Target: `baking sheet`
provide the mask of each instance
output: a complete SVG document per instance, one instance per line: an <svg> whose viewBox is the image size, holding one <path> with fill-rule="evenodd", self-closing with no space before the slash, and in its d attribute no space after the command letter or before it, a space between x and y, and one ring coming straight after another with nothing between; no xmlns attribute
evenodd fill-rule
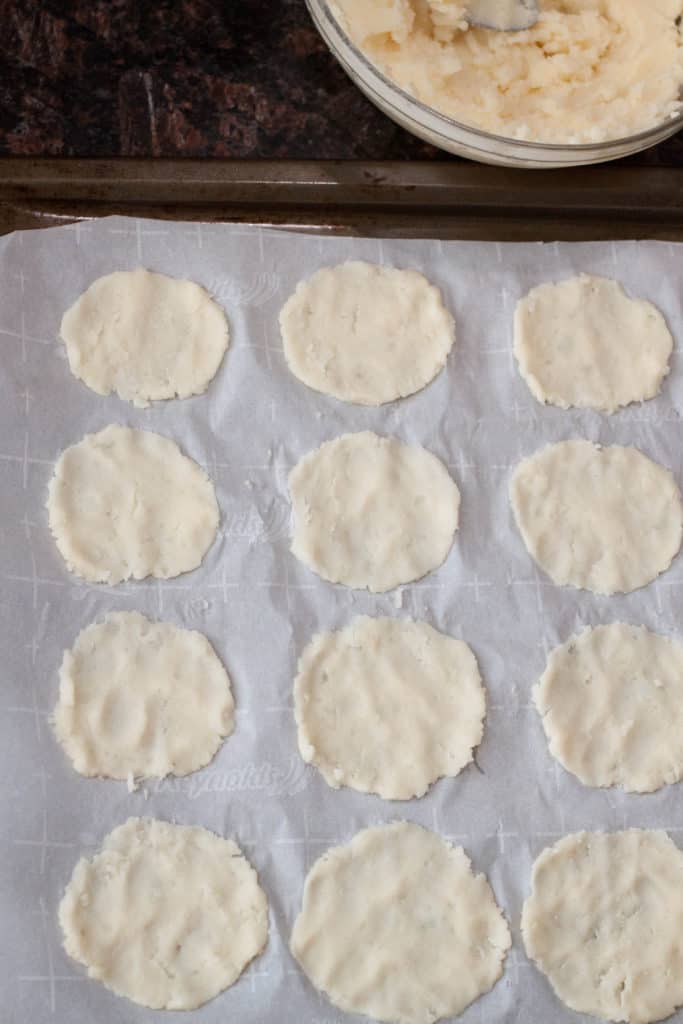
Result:
<svg viewBox="0 0 683 1024"><path fill-rule="evenodd" d="M257 224L330 234L383 237L527 241L634 239L683 240L683 201L679 167L648 164L647 153L626 161L590 167L527 171L449 159L433 161L215 160L140 158L0 158L0 234L27 228L44 228L67 222L121 214L163 219Z"/></svg>
<svg viewBox="0 0 683 1024"><path fill-rule="evenodd" d="M270 903L270 939L266 951L232 988L190 1016L194 1023L335 1024L355 1019L338 1011L312 988L288 952L287 938L298 909L305 873L320 853L370 824L405 817L464 845L476 868L487 874L515 935L503 979L459 1018L465 1023L580 1020L560 1004L524 954L517 925L533 859L544 846L574 829L662 826L683 843L683 815L680 785L646 796L587 789L552 761L529 692L544 666L547 651L584 625L623 619L667 633L676 631L683 578L683 557L655 583L632 595L607 598L556 586L536 571L513 524L507 501L508 474L519 459L547 442L578 436L604 443L636 444L683 480L681 322L681 245L663 243L510 244L313 237L250 227L110 219L14 236L0 240L0 610L3 668L0 690L0 863L2 1019L10 1024L82 1021L137 1024L171 1016L137 1007L93 982L62 950L55 908L78 856L95 851L106 833L130 815L153 815L234 836L257 869ZM340 627L357 613L420 617L468 642L476 653L488 692L487 728L475 762L456 779L440 781L420 800L394 804L347 790L333 791L297 755L290 688L299 651L315 631ZM51 734L48 717L57 696L60 656L82 628L113 609L130 609L206 632L231 674L238 709L237 728L209 767L185 779L149 783L130 795L123 783L84 779L74 773ZM290 555L287 471L305 452L342 432L369 429L423 444L447 463L462 492L461 527L445 565L422 581L386 595L370 595L322 582ZM53 463L62 449L113 421L165 433L206 468L216 485L222 518L219 536L200 569L175 580L132 583L111 588L85 583L67 573L48 531L44 505ZM321 265L358 257L421 269L440 286L458 324L458 343L439 379L413 398L378 409L349 406L310 391L288 373L280 347L277 312L298 281ZM233 341L220 372L205 396L138 410L114 397L104 400L71 377L57 333L62 313L95 277L139 265L195 280L207 287L227 310ZM658 399L608 417L588 412L566 412L537 405L515 369L510 348L513 304L530 286L580 271L612 275L662 308L677 339L672 371Z"/></svg>

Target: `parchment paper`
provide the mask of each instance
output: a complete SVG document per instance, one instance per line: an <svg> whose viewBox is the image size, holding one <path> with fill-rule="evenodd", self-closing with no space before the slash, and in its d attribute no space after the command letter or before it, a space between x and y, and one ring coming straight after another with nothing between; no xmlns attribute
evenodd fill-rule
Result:
<svg viewBox="0 0 683 1024"><path fill-rule="evenodd" d="M0 241L0 541L2 650L1 707L0 1020L9 1024L138 1024L172 1016L139 1008L92 981L62 950L55 909L78 856L95 851L108 831L131 815L154 815L234 836L255 865L270 902L270 939L266 951L231 989L186 1018L201 1024L328 1024L351 1020L316 993L294 963L287 945L307 869L324 850L372 823L400 818L417 821L464 845L477 869L486 872L516 937L502 981L462 1016L464 1022L560 1022L574 1019L525 956L517 928L533 859L543 847L570 830L632 826L663 826L683 841L681 786L640 797L586 788L552 761L530 694L550 648L584 625L621 619L668 633L680 628L683 557L659 581L630 596L605 598L554 585L535 569L512 522L506 495L510 470L520 457L551 441L581 436L604 443L634 443L683 479L683 367L678 346L661 397L610 417L540 407L516 372L511 352L512 315L516 299L534 284L583 271L612 275L662 308L680 346L683 253L678 245L651 243L539 245L321 238L249 228L114 219L15 235ZM394 804L347 790L333 791L298 758L290 691L298 653L315 631L341 627L356 613L417 616L467 641L476 653L488 692L486 731L476 761L455 780L441 780L423 800ZM206 632L230 672L239 711L236 731L209 767L185 779L151 783L130 795L123 784L78 777L53 739L48 718L55 701L62 653L82 628L113 609L130 609ZM288 469L308 450L343 432L369 428L423 444L448 464L462 492L461 528L446 564L421 582L382 597L352 591L320 581L289 553ZM168 434L207 469L216 484L222 519L219 537L199 570L175 580L108 587L85 584L67 572L47 528L45 498L54 460L63 448L113 421ZM440 377L419 395L376 410L344 404L310 391L288 372L280 348L277 312L302 276L349 257L419 268L440 286L457 319L457 345ZM221 301L230 319L233 344L207 395L138 410L116 398L102 399L72 377L57 337L61 314L94 279L107 272L141 266L199 281Z"/></svg>

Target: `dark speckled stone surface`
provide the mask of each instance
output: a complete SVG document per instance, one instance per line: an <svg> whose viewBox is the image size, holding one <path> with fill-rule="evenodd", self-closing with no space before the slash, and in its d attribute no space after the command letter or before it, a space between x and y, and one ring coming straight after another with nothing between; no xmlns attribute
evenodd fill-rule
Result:
<svg viewBox="0 0 683 1024"><path fill-rule="evenodd" d="M54 0L0 0L0 152L5 154L83 156L155 156L352 159L448 158L393 125L358 92L330 55L309 19L303 0L75 0L60 3ZM680 136L636 159L639 163L683 164L683 141Z"/></svg>

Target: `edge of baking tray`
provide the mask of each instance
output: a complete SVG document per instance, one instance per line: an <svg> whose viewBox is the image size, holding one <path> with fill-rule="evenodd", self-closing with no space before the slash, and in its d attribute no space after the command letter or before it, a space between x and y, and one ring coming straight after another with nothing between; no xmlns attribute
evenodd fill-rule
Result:
<svg viewBox="0 0 683 1024"><path fill-rule="evenodd" d="M683 171L677 168L610 165L562 171L523 171L451 161L410 162L201 160L179 159L97 159L0 157L0 232L49 226L114 214L181 220L228 221L291 228L321 233L498 240L579 240L637 238L683 240Z"/></svg>

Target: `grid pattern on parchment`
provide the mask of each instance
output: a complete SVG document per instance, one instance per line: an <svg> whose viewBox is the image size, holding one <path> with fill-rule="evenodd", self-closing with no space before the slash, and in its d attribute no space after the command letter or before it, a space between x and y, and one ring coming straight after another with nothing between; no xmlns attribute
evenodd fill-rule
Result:
<svg viewBox="0 0 683 1024"><path fill-rule="evenodd" d="M271 904L269 947L233 988L191 1016L194 1022L329 1024L347 1019L309 986L287 952L287 936L298 907L305 872L323 849L371 823L405 816L460 842L490 879L513 929L515 944L500 985L465 1012L462 1022L563 1021L571 1018L523 955L517 922L533 857L565 831L587 827L666 826L677 840L683 828L678 786L644 798L586 789L551 760L529 693L549 649L585 624L622 619L672 633L678 626L683 570L681 559L656 583L633 595L608 599L553 586L532 564L511 522L506 493L510 470L520 457L551 441L580 435L605 443L635 443L683 477L683 379L679 350L660 398L610 417L540 408L516 373L511 353L511 317L516 299L534 284L582 270L616 276L663 308L679 344L682 337L680 248L662 244L510 245L314 238L250 228L113 219L9 238L0 242L0 599L4 668L0 699L1 796L0 923L7 932L0 957L4 988L2 1020L14 1024L97 1020L99 1024L136 1024L163 1017L117 998L86 976L62 951L55 909L78 855L92 852L109 829L132 814L150 814L207 827L236 838L257 867ZM357 612L421 617L469 642L478 658L489 696L486 732L476 760L458 779L439 782L422 801L394 804L344 791L333 792L298 758L291 708L291 684L298 653L314 631L339 627ZM238 707L237 729L210 766L184 780L166 780L129 795L124 785L76 777L54 741L49 724L61 654L85 625L123 607L205 631L230 671ZM462 491L461 530L443 568L395 594L372 596L325 584L290 555L287 469L306 451L347 430L372 429L424 444L447 463ZM200 569L178 579L105 587L83 583L67 573L48 533L44 504L53 462L63 448L112 421L166 433L206 468L216 484L222 516L219 537ZM419 395L379 410L347 406L305 389L285 368L276 313L299 279L321 266L352 257L418 267L439 284L458 321L458 344L443 375ZM198 280L225 306L233 344L207 395L139 411L115 398L101 399L71 377L57 334L61 314L94 277L138 265Z"/></svg>

